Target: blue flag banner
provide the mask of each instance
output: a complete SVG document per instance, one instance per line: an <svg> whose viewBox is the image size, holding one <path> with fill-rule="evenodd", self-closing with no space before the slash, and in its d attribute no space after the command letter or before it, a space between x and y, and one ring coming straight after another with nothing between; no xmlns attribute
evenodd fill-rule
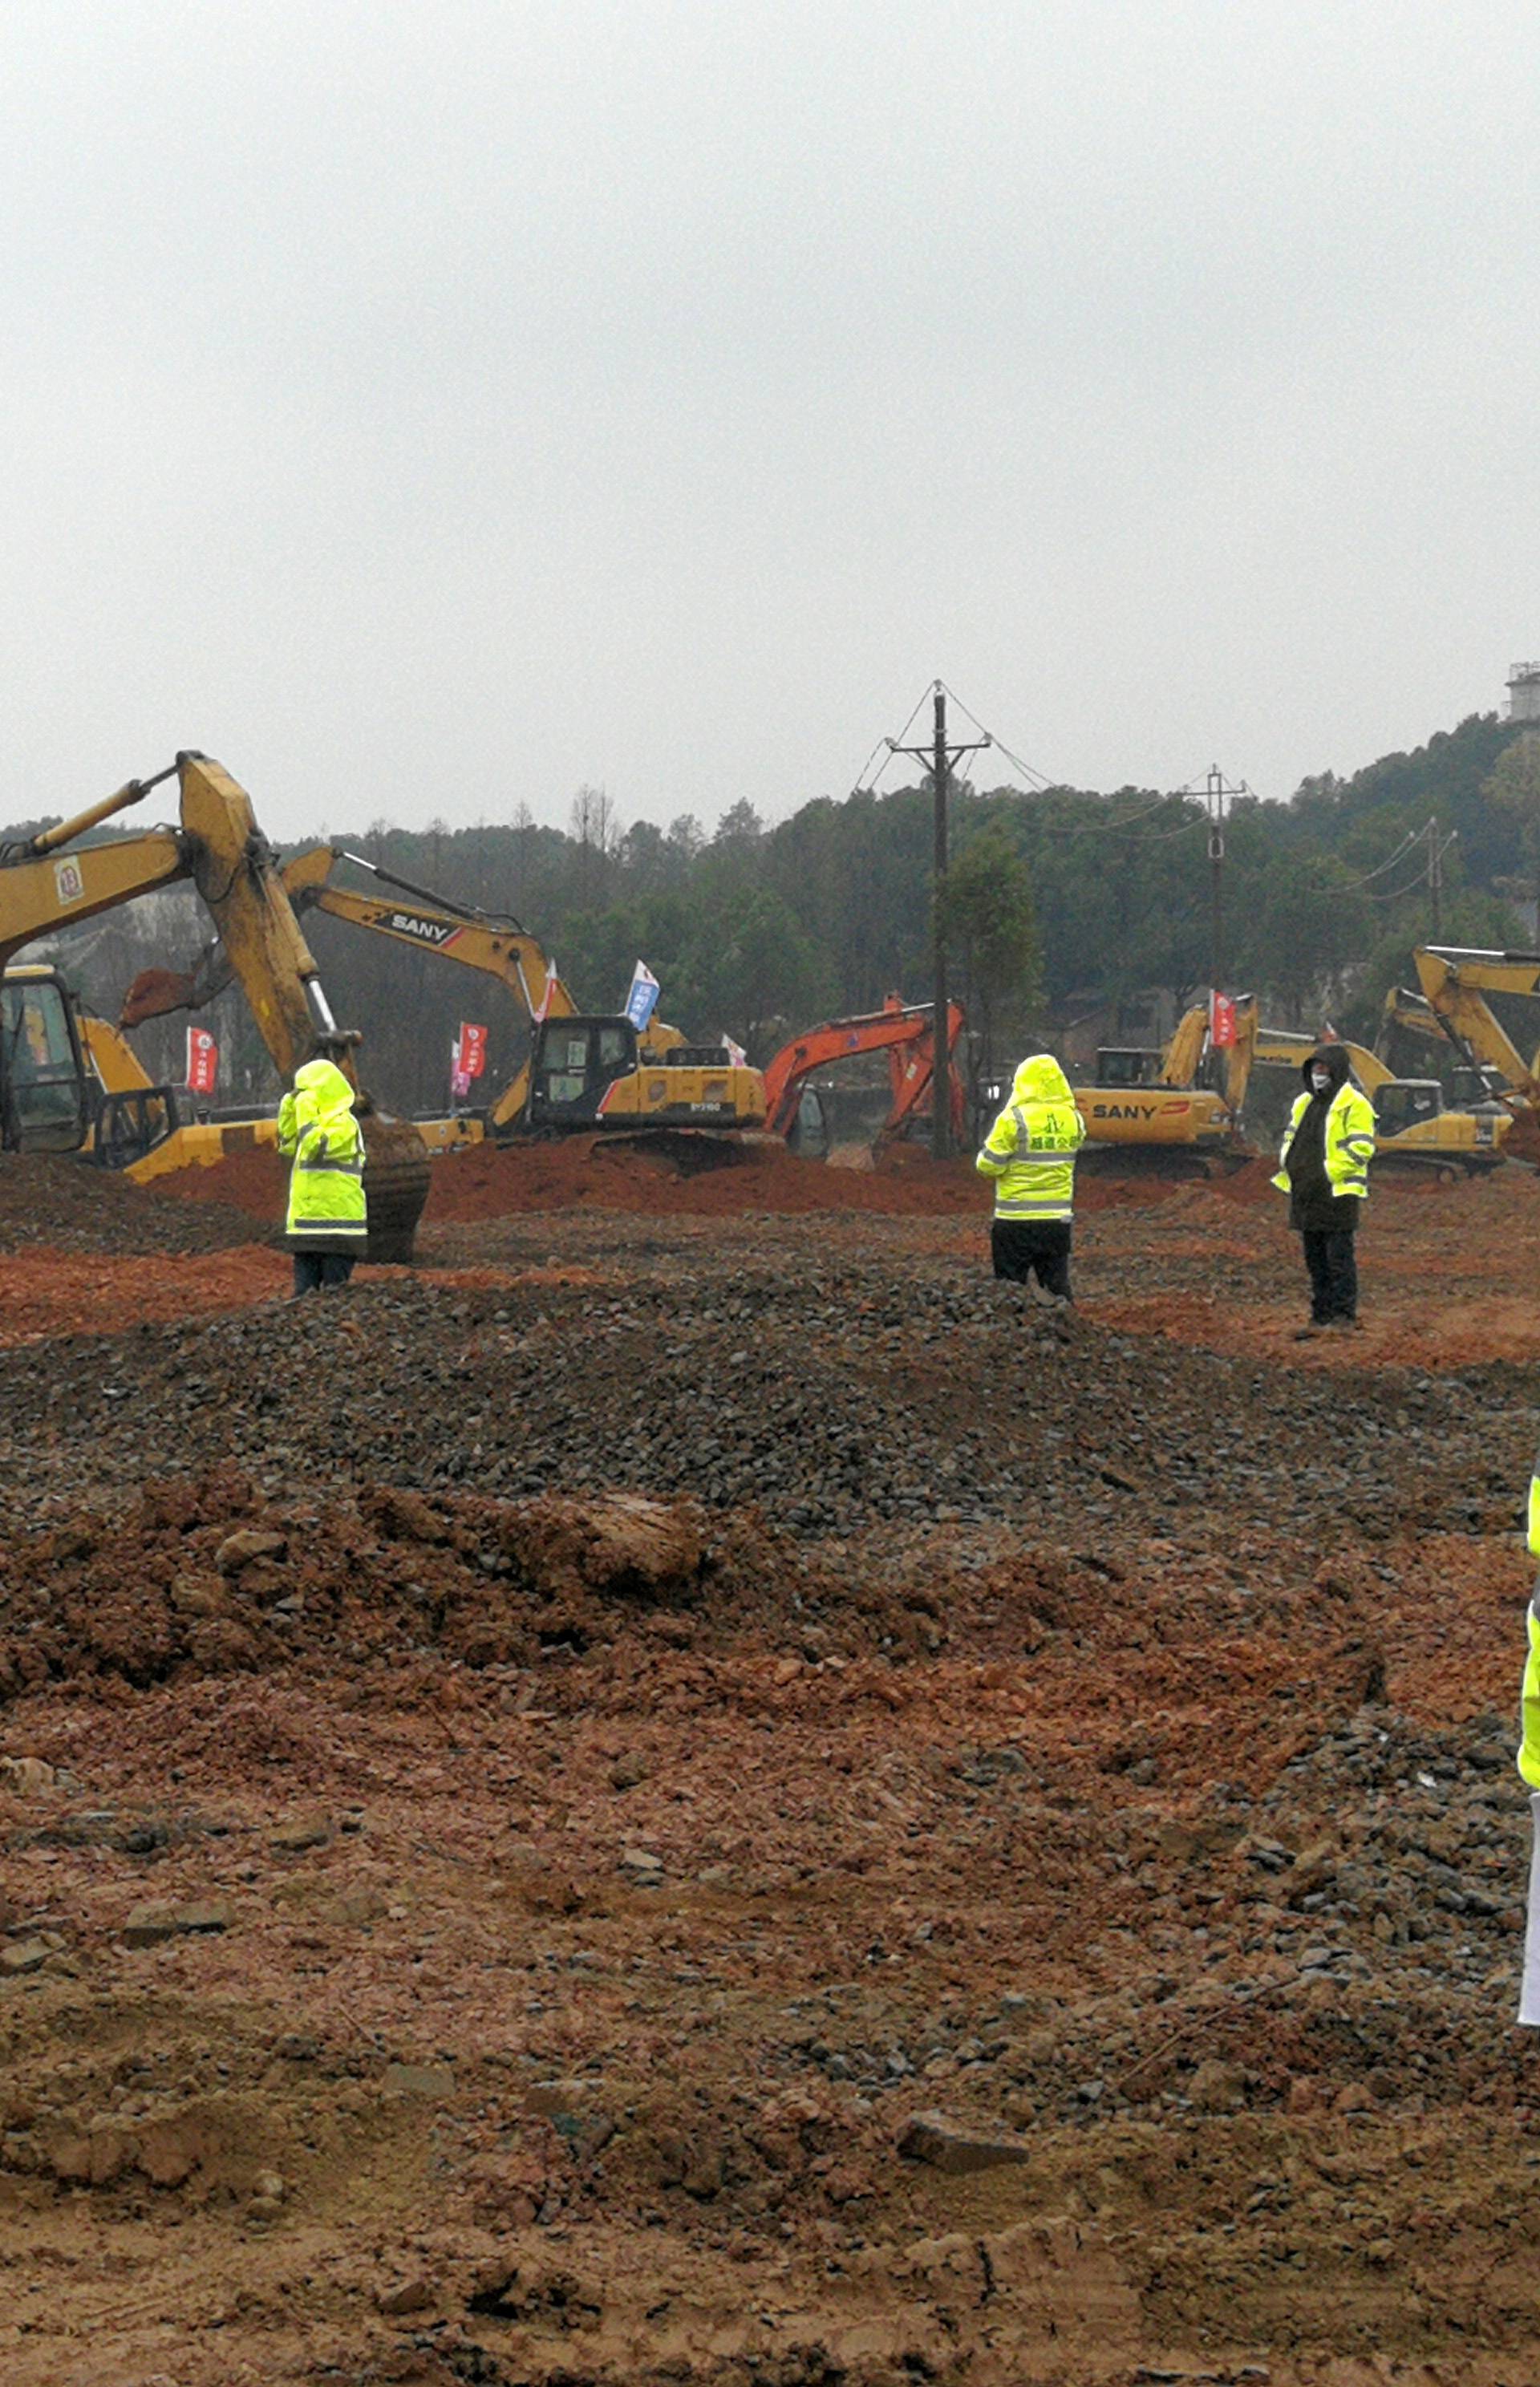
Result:
<svg viewBox="0 0 1540 2387"><path fill-rule="evenodd" d="M630 988L625 1006L625 1015L638 1031L645 1028L654 1010L659 996L659 982L645 964L638 958L636 964Z"/></svg>

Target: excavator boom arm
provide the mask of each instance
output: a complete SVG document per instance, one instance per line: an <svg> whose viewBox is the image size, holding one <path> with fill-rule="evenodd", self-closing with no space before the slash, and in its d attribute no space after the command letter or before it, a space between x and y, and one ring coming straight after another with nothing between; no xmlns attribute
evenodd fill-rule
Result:
<svg viewBox="0 0 1540 2387"><path fill-rule="evenodd" d="M861 1054L930 1042L932 1012L929 1005L890 1009L822 1024L786 1044L765 1067L766 1124L771 1130L784 1136L794 1120L802 1086L814 1071ZM953 1048L962 1025L962 1013L956 1005L949 1005L948 1049ZM909 1110L923 1089L916 1087Z"/></svg>

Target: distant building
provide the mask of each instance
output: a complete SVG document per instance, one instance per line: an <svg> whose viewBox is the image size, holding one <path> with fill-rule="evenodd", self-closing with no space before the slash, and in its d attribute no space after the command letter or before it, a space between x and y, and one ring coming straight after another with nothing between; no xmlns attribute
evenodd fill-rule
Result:
<svg viewBox="0 0 1540 2387"><path fill-rule="evenodd" d="M1540 662L1517 662L1511 666L1507 684L1509 693L1508 719L1514 722L1540 722Z"/></svg>

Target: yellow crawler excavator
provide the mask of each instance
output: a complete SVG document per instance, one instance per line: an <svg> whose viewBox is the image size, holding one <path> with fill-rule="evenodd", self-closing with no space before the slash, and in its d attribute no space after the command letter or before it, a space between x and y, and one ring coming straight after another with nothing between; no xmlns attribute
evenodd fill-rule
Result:
<svg viewBox="0 0 1540 2387"><path fill-rule="evenodd" d="M462 1116L417 1123L432 1148L444 1149L492 1138L585 1133L643 1135L653 1142L676 1130L741 1132L764 1128L766 1111L764 1077L719 1046L692 1046L678 1029L654 1019L639 1031L625 1015L582 1013L539 943L514 921L486 914L415 886L340 846L322 844L292 855L282 865L283 886L298 915L311 909L484 974L511 991L531 1024L531 1051L485 1116ZM227 982L231 958L215 946L185 976L159 970L141 974L124 1001L125 1026L178 1007L198 1008ZM332 883L331 873L339 861L367 874L382 888L380 894Z"/></svg>
<svg viewBox="0 0 1540 2387"><path fill-rule="evenodd" d="M1447 1105L1444 1088L1437 1079L1400 1079L1376 1053L1348 1039L1340 1041L1355 1077L1375 1110L1376 1158L1432 1169L1448 1179L1486 1172L1499 1164L1512 1119L1496 1105L1488 1104L1474 1109ZM1321 1041L1303 1032L1262 1028L1254 998L1245 998L1237 1007L1235 1043L1226 1053L1226 1091L1237 1115L1243 1108L1253 1067L1283 1067L1297 1074Z"/></svg>
<svg viewBox="0 0 1540 2387"><path fill-rule="evenodd" d="M1540 1166L1540 1049L1527 1059L1488 1000L1540 997L1540 954L1519 952L1443 947L1418 948L1412 957L1422 996L1445 1034L1461 1053L1468 1066L1480 1071L1513 1118L1507 1146L1509 1156Z"/></svg>
<svg viewBox="0 0 1540 2387"><path fill-rule="evenodd" d="M220 764L190 750L150 780L132 781L107 799L37 836L0 848L0 1146L12 1150L75 1153L143 1180L276 1138L272 1116L187 1121L176 1088L154 1086L123 1040L78 1003L57 968L12 963L28 945L157 889L191 880L214 920L230 971L240 983L277 1074L285 1080L319 1043L353 1077L358 1033L339 1027L246 793ZM384 1118L362 1095L360 1106L364 1133L371 1259L407 1259L429 1185L425 1145L410 1123ZM180 788L180 825L89 845L79 840L173 777Z"/></svg>

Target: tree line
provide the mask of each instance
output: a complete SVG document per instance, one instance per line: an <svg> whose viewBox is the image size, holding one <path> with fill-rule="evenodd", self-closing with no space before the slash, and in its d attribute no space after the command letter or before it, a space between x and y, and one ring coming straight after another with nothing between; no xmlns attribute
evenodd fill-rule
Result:
<svg viewBox="0 0 1540 2387"><path fill-rule="evenodd" d="M537 823L524 806L508 822L406 829L380 820L334 840L404 880L516 922L539 940L585 1008L618 1009L638 956L662 981L661 1010L697 1041L729 1034L761 1062L789 1034L821 1018L877 1009L890 991L924 1001L931 990L934 790L926 782L808 802L771 827L739 799L708 830L694 815L624 825L604 789L580 789L563 830ZM1225 983L1258 994L1276 1023L1372 1036L1384 989L1406 977L1417 941L1518 945L1540 875L1540 735L1487 713L1343 779L1324 772L1281 803L1242 795L1229 808L1223 882ZM951 854L944 909L953 989L999 1064L1081 1013L1162 989L1180 1006L1210 982L1211 881L1203 797L1127 786L1112 793L961 782L950 790ZM487 1022L497 1080L522 1056L519 1007L479 977L315 914L305 924L336 1011L366 1030L369 1075L382 1099L402 1108L437 1107L447 1099L449 1042L461 1017ZM56 940L55 949L89 1000L109 1015L133 972L151 962L186 965L208 930L186 891L130 908ZM238 1000L224 996L214 1013L233 1094L268 1092L264 1060ZM179 1075L183 1020L141 1030L140 1050L157 1073Z"/></svg>

